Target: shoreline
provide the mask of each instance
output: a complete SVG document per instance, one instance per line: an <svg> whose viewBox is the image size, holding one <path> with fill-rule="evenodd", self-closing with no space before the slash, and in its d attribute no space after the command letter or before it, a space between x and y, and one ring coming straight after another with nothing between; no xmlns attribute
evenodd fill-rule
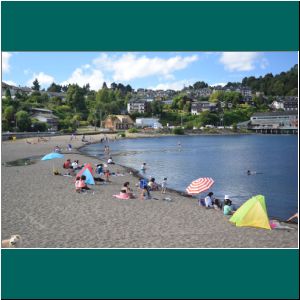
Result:
<svg viewBox="0 0 300 300"><path fill-rule="evenodd" d="M2 237L6 238L13 234L20 234L22 238L22 248L188 248L297 248L298 242L298 224L287 223L291 230L267 230L243 227L237 227L228 222L228 218L220 212L213 210L208 210L198 206L194 198L190 197L185 197L179 192L168 189L164 196L159 192L152 192L152 200L139 200L139 190L135 185L138 171L122 165L109 165L109 169L113 172L120 171L124 176L111 176L110 184L98 184L92 187L94 193L79 194L74 192L73 178L52 175L52 165L62 166L62 160L44 161L37 160L36 163L17 167L8 167L3 164L16 159L43 155L51 151L56 145L66 145L71 137L65 136L52 139L46 143L28 145L26 141L2 142ZM83 145L79 138L74 143L72 154L63 150L65 158L78 159L83 162L97 163L100 159L79 152ZM124 181L129 181L137 199L124 200L116 199L112 195L118 193ZM171 197L172 202L163 201L163 197ZM23 179L30 178L29 182Z"/></svg>

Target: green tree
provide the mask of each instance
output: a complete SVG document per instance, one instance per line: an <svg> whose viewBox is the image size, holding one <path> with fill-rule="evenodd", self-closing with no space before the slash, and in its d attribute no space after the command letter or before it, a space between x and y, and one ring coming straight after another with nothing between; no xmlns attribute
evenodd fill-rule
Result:
<svg viewBox="0 0 300 300"><path fill-rule="evenodd" d="M9 88L8 87L5 91L5 98L9 100L11 99L11 93Z"/></svg>
<svg viewBox="0 0 300 300"><path fill-rule="evenodd" d="M73 85L69 85L67 92L66 98L67 102L75 111L80 112L84 112L86 111L86 107L84 93L83 89L76 84L71 84Z"/></svg>
<svg viewBox="0 0 300 300"><path fill-rule="evenodd" d="M26 111L22 111L22 110L16 113L17 128L18 127L20 131L29 131L31 128L31 119L29 115Z"/></svg>
<svg viewBox="0 0 300 300"><path fill-rule="evenodd" d="M62 89L62 86L54 83L52 83L47 89L48 92L55 92L60 93Z"/></svg>
<svg viewBox="0 0 300 300"><path fill-rule="evenodd" d="M208 84L203 81L196 81L198 82L194 83L193 88L196 89L200 89L207 88L208 86Z"/></svg>
<svg viewBox="0 0 300 300"><path fill-rule="evenodd" d="M14 118L15 110L13 106L9 106L5 108L3 117L10 123L10 122L14 120Z"/></svg>
<svg viewBox="0 0 300 300"><path fill-rule="evenodd" d="M43 132L47 131L48 127L47 123L38 121L38 120L33 118L32 120L31 118L32 125L32 127L31 125L33 131L38 132L36 131Z"/></svg>
<svg viewBox="0 0 300 300"><path fill-rule="evenodd" d="M38 79L36 78L33 82L32 90L37 91L41 90L40 89L40 85Z"/></svg>
<svg viewBox="0 0 300 300"><path fill-rule="evenodd" d="M209 102L216 103L218 103L220 101L224 101L225 92L223 91L215 91L215 92L211 94L209 98Z"/></svg>
<svg viewBox="0 0 300 300"><path fill-rule="evenodd" d="M210 125L217 125L219 122L219 117L214 113L212 113L208 111L203 111L205 112L200 113L199 118L200 124L201 126Z"/></svg>
<svg viewBox="0 0 300 300"><path fill-rule="evenodd" d="M152 101L151 104L151 110L152 114L156 115L160 115L162 112L162 108L163 106L161 102L159 101Z"/></svg>

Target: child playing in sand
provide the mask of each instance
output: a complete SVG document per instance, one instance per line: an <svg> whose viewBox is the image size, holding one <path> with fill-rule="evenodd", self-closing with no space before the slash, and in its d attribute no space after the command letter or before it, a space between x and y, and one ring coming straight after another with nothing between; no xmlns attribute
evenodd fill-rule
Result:
<svg viewBox="0 0 300 300"><path fill-rule="evenodd" d="M165 194L166 192L167 182L167 178L164 178L162 183L161 186L162 190L162 194Z"/></svg>

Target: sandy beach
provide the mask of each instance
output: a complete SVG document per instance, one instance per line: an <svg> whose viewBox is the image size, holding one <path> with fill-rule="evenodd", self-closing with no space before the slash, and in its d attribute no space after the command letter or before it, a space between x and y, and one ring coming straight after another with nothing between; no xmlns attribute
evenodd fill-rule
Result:
<svg viewBox="0 0 300 300"><path fill-rule="evenodd" d="M139 180L129 173L127 169L117 165L110 166L110 171L123 173L125 176L111 176L111 182L106 184L99 184L92 186L93 192L79 194L75 192L74 183L74 178L52 175L53 166L58 167L63 174L63 160L40 161L38 158L34 164L23 166L5 166L6 162L29 157L41 156L53 151L54 147L58 145L64 149L65 158L78 159L82 163L96 164L100 160L82 155L75 149L83 145L80 138L71 142L75 150L69 152L65 149L70 141L70 136L51 137L49 141L36 143L37 139L22 140L2 142L2 188L1 192L2 200L2 240L18 233L22 238L22 247L27 248L298 248L298 226L294 224L286 224L292 230L268 230L252 228L239 228L229 223L228 218L220 212L213 209L209 210L198 206L196 199L184 197L175 192L168 191L164 196L159 192L152 192L153 200L143 200L138 199L122 200L115 198L111 195L118 194L124 182L129 181L134 193L139 196L139 189L135 186ZM91 137L91 142L100 141L101 135ZM172 202L164 201L165 196L171 198Z"/></svg>

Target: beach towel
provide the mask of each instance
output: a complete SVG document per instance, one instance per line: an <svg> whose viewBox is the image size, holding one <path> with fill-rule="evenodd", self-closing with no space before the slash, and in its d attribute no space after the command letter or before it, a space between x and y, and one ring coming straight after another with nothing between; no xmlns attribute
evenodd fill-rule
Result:
<svg viewBox="0 0 300 300"><path fill-rule="evenodd" d="M121 193L117 195L113 195L113 197L115 197L119 199L126 199L124 200L130 199L129 195L125 193Z"/></svg>

